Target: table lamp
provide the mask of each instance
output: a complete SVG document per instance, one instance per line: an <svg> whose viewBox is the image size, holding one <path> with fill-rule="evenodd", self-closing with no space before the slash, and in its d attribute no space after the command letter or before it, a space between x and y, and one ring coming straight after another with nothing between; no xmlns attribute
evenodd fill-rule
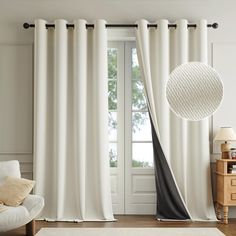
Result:
<svg viewBox="0 0 236 236"><path fill-rule="evenodd" d="M221 144L222 159L225 159L229 158L229 152L231 148L231 143L228 141L236 141L236 134L232 128L233 127L221 127L219 131L217 133L214 139L214 141L223 141L225 142Z"/></svg>

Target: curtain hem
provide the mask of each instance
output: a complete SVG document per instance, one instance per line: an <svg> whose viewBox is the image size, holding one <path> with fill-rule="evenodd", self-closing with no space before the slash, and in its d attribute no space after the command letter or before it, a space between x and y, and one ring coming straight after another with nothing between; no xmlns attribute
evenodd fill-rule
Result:
<svg viewBox="0 0 236 236"><path fill-rule="evenodd" d="M169 222L167 221L171 222L174 221L172 222L177 222L181 221L182 223L182 221L187 222L220 222L219 220L215 219L205 219L207 220L199 219L164 219L156 218L157 221L165 221Z"/></svg>
<svg viewBox="0 0 236 236"><path fill-rule="evenodd" d="M86 219L82 220L78 219L68 219L64 218L59 220L60 219L50 218L38 218L35 220L50 222L73 222L77 223L88 222L115 222L118 220L114 218L112 219Z"/></svg>

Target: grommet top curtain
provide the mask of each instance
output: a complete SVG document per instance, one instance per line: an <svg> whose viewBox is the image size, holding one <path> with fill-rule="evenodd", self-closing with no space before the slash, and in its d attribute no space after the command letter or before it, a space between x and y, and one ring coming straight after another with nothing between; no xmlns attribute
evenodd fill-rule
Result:
<svg viewBox="0 0 236 236"><path fill-rule="evenodd" d="M67 29L65 20L55 20L55 29L46 29L46 20L35 20L35 27L34 104L34 178L36 182L35 193L45 197L45 206L41 217L48 220L77 221L114 220L112 210L110 183L108 149L108 128L107 79L107 34L104 20L97 20L94 25L94 29L86 29L86 20L74 20L74 29Z"/></svg>
<svg viewBox="0 0 236 236"><path fill-rule="evenodd" d="M209 121L207 118L201 121L194 122L183 120L170 111L165 94L165 87L171 71L178 65L192 61L199 61L207 64L207 24L206 20L200 20L197 24L197 28L188 28L188 24L187 20L183 19L176 22L176 29L168 29L168 20L163 19L156 21L158 28L148 28L148 22L144 20L137 21L138 27L136 30L136 38L138 57L148 104L152 124L154 157L157 193L157 213L156 215L158 219L177 219L181 220L185 219L200 220L216 220L213 204L210 171L209 136Z"/></svg>

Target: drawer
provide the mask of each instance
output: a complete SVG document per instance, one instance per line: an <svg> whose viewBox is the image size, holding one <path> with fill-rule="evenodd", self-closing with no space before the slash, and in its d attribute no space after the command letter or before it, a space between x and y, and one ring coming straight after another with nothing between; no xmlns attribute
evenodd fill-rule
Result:
<svg viewBox="0 0 236 236"><path fill-rule="evenodd" d="M236 177L231 176L227 176L227 178L222 179L222 183L221 183L224 187L224 191L228 192L229 193L236 193Z"/></svg>
<svg viewBox="0 0 236 236"><path fill-rule="evenodd" d="M236 193L231 193L231 199L232 201L236 200Z"/></svg>
<svg viewBox="0 0 236 236"><path fill-rule="evenodd" d="M223 203L227 205L231 205L232 207L232 205L236 206L236 191L232 191L234 192L228 192L227 194L227 192L222 195L224 195L223 199Z"/></svg>

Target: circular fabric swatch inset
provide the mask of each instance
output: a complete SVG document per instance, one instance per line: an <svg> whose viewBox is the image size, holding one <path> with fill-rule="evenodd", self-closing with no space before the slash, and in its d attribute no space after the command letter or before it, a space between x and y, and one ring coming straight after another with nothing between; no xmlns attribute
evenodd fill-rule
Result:
<svg viewBox="0 0 236 236"><path fill-rule="evenodd" d="M218 73L211 67L203 63L197 62L191 62L189 63L183 64L175 68L172 72L166 86L166 96L171 109L178 117L184 118L188 120L195 121L201 120L213 114L217 110L220 105L223 98L223 84Z"/></svg>

